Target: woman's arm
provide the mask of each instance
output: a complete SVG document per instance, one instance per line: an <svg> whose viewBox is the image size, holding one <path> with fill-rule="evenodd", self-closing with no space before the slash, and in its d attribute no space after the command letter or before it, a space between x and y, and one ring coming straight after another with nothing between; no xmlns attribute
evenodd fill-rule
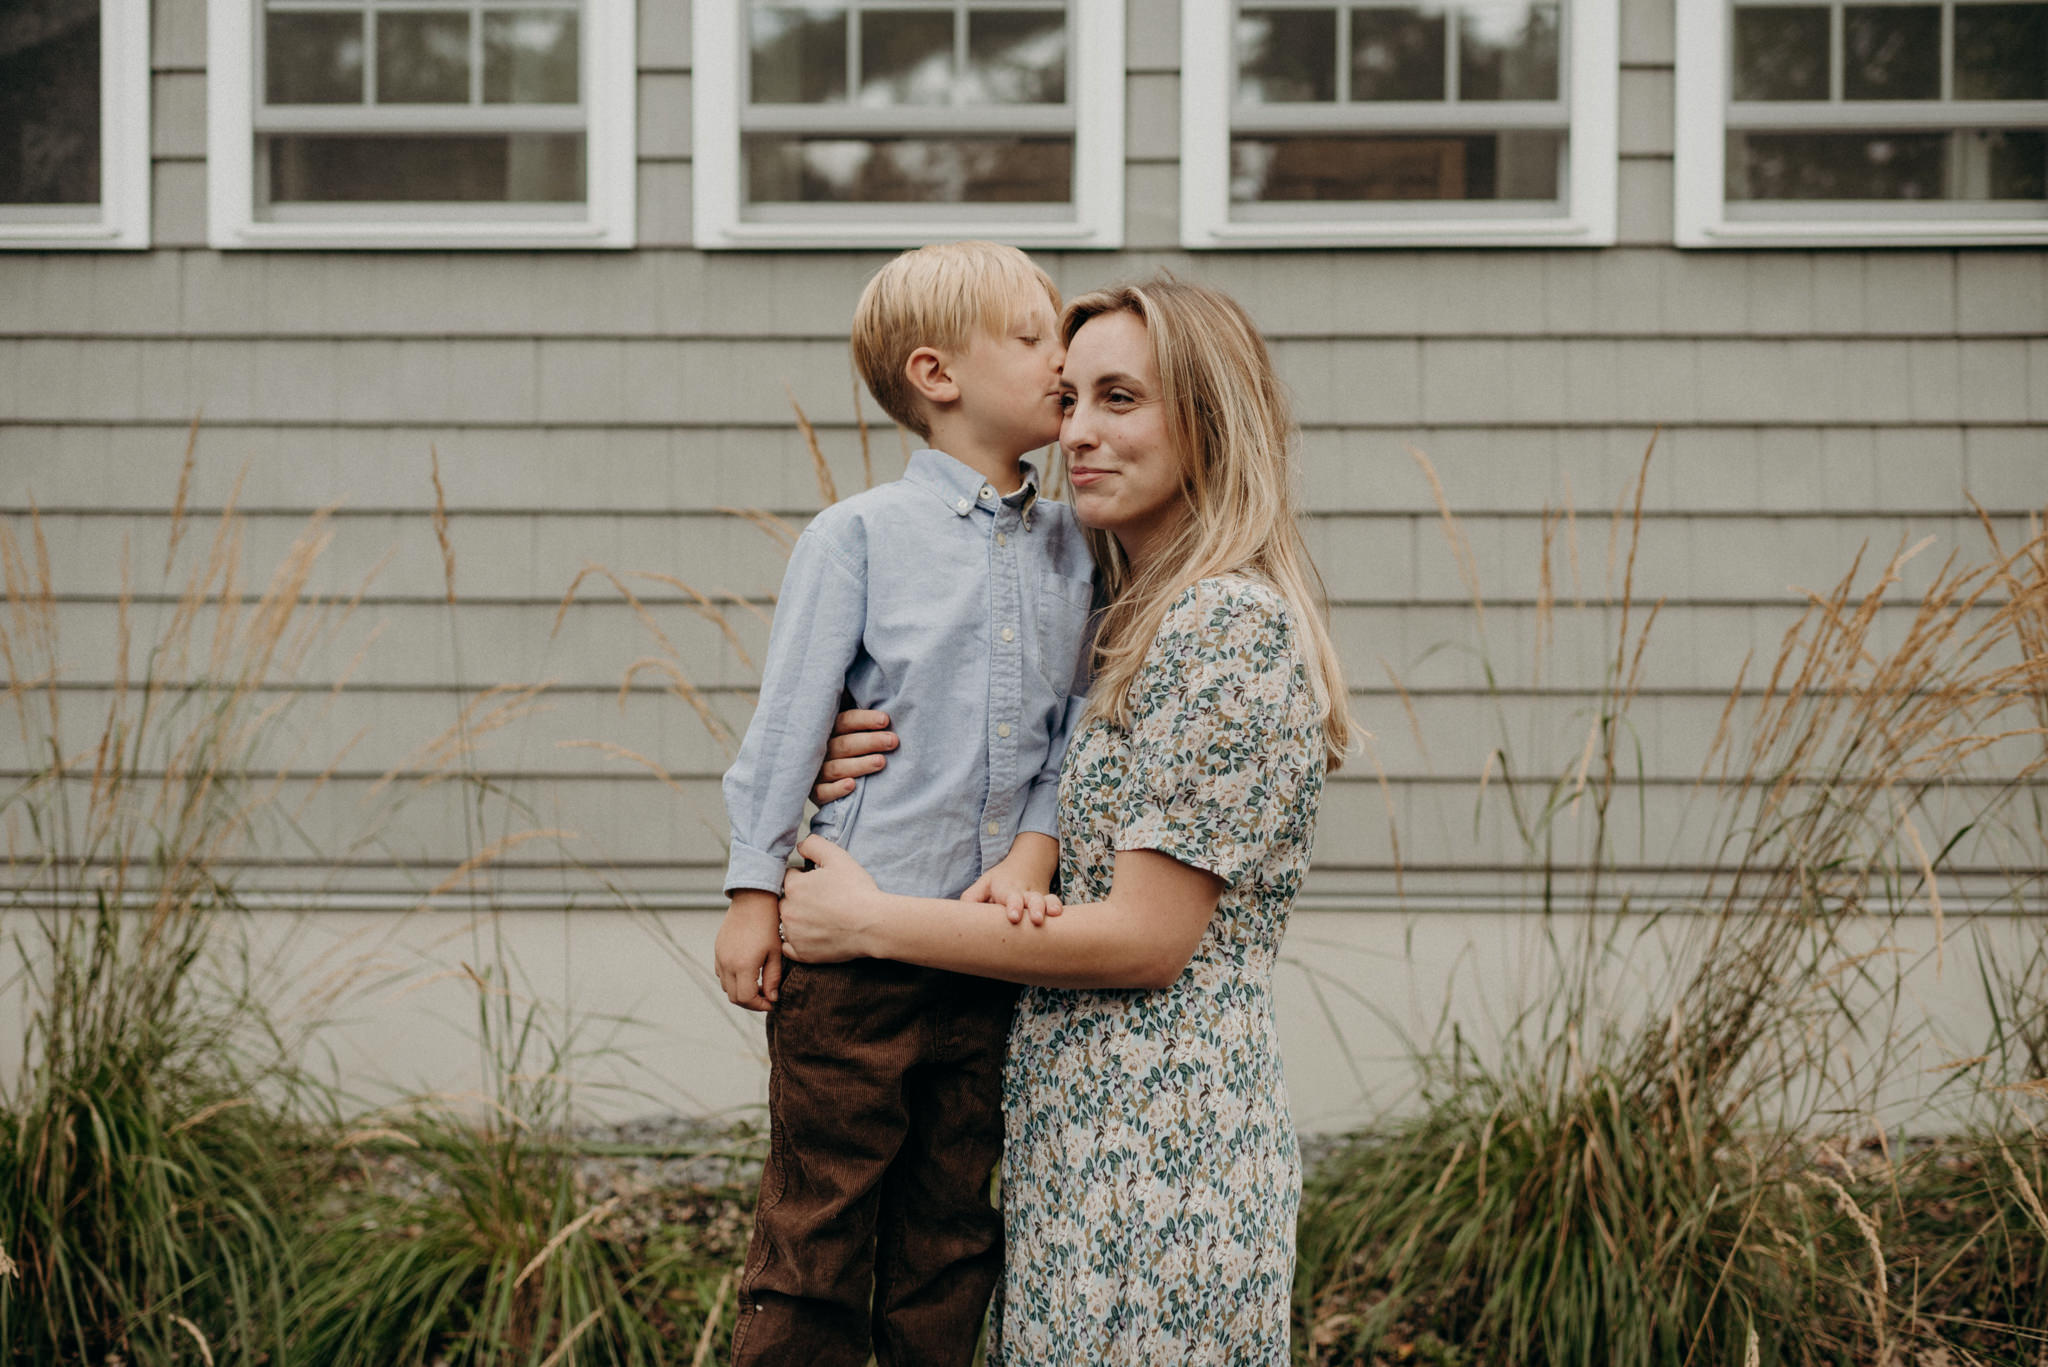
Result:
<svg viewBox="0 0 2048 1367"><path fill-rule="evenodd" d="M812 835L798 849L816 868L787 876L781 920L789 957L799 962L828 962L860 957L882 958L1031 985L1066 988L1166 988L1178 979L1196 949L1224 890L1222 879L1151 850L1118 852L1109 896L1099 903L1074 905L1041 926L1013 924L1000 904L906 897L881 892L857 861L833 843Z"/></svg>

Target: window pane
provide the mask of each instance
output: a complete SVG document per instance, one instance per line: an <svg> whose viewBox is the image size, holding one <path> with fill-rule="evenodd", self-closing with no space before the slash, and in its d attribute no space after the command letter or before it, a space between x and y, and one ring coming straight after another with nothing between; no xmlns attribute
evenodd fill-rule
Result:
<svg viewBox="0 0 2048 1367"><path fill-rule="evenodd" d="M576 103L579 90L579 18L574 11L510 11L484 14L484 60L483 99L491 103Z"/></svg>
<svg viewBox="0 0 2048 1367"><path fill-rule="evenodd" d="M1233 138L1231 195L1235 202L1481 200L1557 200L1560 196L1558 175L1563 135L1555 132L1516 132L1466 135Z"/></svg>
<svg viewBox="0 0 2048 1367"><path fill-rule="evenodd" d="M94 204L100 200L100 7L52 0L10 0L0 23L0 205Z"/></svg>
<svg viewBox="0 0 2048 1367"><path fill-rule="evenodd" d="M1729 199L1758 200L1936 200L1946 197L1948 136L1940 133L1730 133L1728 137L1727 192Z"/></svg>
<svg viewBox="0 0 2048 1367"><path fill-rule="evenodd" d="M1072 198L1072 143L1065 139L837 139L758 134L745 140L749 201L756 203L1067 203Z"/></svg>
<svg viewBox="0 0 2048 1367"><path fill-rule="evenodd" d="M1826 100L1829 96L1829 16L1826 7L1739 6L1733 12L1733 99L1746 101Z"/></svg>
<svg viewBox="0 0 2048 1367"><path fill-rule="evenodd" d="M949 12L868 10L861 13L859 102L866 105L942 104L950 101L953 75L953 15Z"/></svg>
<svg viewBox="0 0 2048 1367"><path fill-rule="evenodd" d="M971 102L1014 103L1060 103L1066 100L1066 15L1057 11L975 11L968 12L969 68L965 76L962 98Z"/></svg>
<svg viewBox="0 0 2048 1367"><path fill-rule="evenodd" d="M1352 99L1363 101L1434 101L1446 98L1446 23L1443 13L1417 9L1357 9L1352 12Z"/></svg>
<svg viewBox="0 0 2048 1367"><path fill-rule="evenodd" d="M841 100L846 97L847 21L843 7L763 8L754 10L751 31L751 100L757 103L816 103Z"/></svg>
<svg viewBox="0 0 2048 1367"><path fill-rule="evenodd" d="M1326 10L1270 10L1245 13L1238 23L1237 34L1240 57L1239 98L1250 103L1327 102L1336 99L1336 11Z"/></svg>
<svg viewBox="0 0 2048 1367"><path fill-rule="evenodd" d="M1938 6L1847 6L1844 11L1844 98L1858 100L1936 99L1940 97L1940 10Z"/></svg>
<svg viewBox="0 0 2048 1367"><path fill-rule="evenodd" d="M382 10L377 17L377 98L380 103L468 103L469 94L469 16L465 13L397 13Z"/></svg>
<svg viewBox="0 0 2048 1367"><path fill-rule="evenodd" d="M1959 186L1957 198L1967 199L2048 201L2048 130L1993 129L1968 131L1958 135Z"/></svg>
<svg viewBox="0 0 2048 1367"><path fill-rule="evenodd" d="M271 104L360 103L364 98L364 20L361 13L270 13L265 16L266 101Z"/></svg>
<svg viewBox="0 0 2048 1367"><path fill-rule="evenodd" d="M1553 100L1559 94L1559 11L1556 4L1533 0L1469 6L1461 9L1459 29L1460 98L1464 100Z"/></svg>
<svg viewBox="0 0 2048 1367"><path fill-rule="evenodd" d="M1957 99L2048 99L2048 4L1958 4L1955 9L1955 57L1954 94Z"/></svg>
<svg viewBox="0 0 2048 1367"><path fill-rule="evenodd" d="M582 134L506 134L498 135L278 135L268 138L270 200L275 203L320 202L436 203L441 202L576 202L584 199L584 140Z"/></svg>

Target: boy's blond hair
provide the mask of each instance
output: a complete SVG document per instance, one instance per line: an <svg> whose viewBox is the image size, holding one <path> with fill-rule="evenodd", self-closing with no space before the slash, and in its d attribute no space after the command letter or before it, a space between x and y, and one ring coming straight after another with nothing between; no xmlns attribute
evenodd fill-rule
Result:
<svg viewBox="0 0 2048 1367"><path fill-rule="evenodd" d="M1018 248L987 241L971 240L929 245L904 252L882 268L866 285L855 311L851 342L856 368L879 405L893 419L928 439L930 425L905 372L910 354L922 346L948 351L964 348L976 332L999 337L1012 325L1019 302L1032 299L1033 290L1043 290L1056 314L1060 307L1060 294L1050 277Z"/></svg>

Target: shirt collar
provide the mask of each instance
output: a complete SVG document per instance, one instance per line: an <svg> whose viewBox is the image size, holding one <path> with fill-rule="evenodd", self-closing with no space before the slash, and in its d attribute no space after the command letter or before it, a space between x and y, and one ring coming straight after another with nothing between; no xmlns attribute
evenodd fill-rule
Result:
<svg viewBox="0 0 2048 1367"><path fill-rule="evenodd" d="M923 448L913 452L903 477L910 482L933 491L958 516L968 516L981 498L983 488L992 488L981 474L962 462L934 448ZM1017 491L999 498L1002 502L1018 509L1026 529L1040 491L1038 470L1029 460L1019 461L1022 484Z"/></svg>

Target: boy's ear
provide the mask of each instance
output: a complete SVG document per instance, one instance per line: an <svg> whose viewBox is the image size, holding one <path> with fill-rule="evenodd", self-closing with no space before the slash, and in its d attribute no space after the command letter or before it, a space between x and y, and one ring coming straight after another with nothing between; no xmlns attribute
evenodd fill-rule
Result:
<svg viewBox="0 0 2048 1367"><path fill-rule="evenodd" d="M951 374L947 358L938 350L929 346L916 348L905 361L905 376L913 392L927 404L946 405L957 401L960 396L959 384Z"/></svg>

